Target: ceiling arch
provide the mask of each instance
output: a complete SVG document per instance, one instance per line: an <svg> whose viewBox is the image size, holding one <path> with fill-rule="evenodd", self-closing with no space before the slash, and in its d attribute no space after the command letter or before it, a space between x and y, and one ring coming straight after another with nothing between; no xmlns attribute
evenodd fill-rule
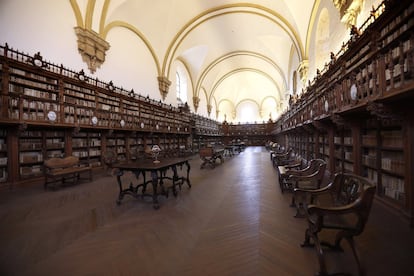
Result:
<svg viewBox="0 0 414 276"><path fill-rule="evenodd" d="M163 73L168 76L172 61L173 60L180 45L187 36L190 33L199 26L207 21L220 16L224 16L233 13L248 13L263 17L267 19L280 27L291 40L297 51L300 61L304 55L304 49L300 37L295 29L282 15L266 7L249 3L243 3L241 4L234 4L219 6L208 10L196 16L189 22L177 33L167 51L162 68Z"/></svg>
<svg viewBox="0 0 414 276"><path fill-rule="evenodd" d="M158 75L152 80L145 79L144 81L153 81L162 78L171 83L166 101L172 103L176 100L175 89L175 78L176 62L182 65L188 75L187 90L192 93L187 95L194 98L189 107L202 115L207 111L209 116L213 107L217 108L225 93L220 90L224 83L233 82L232 93L245 96L239 98L228 96L229 100L236 100L233 105L247 98L254 100L259 105L263 104L263 99L267 96L276 98L278 108L287 104L287 98L292 92L292 79L293 73L307 57L309 30L313 30L311 24L321 1L283 0L279 1L259 0L247 2L240 2L236 0L196 1L156 0L143 8L144 0L70 0L76 18L77 24L89 29L99 29L99 37L106 38L108 33L123 27L137 36L149 52L140 55L152 56ZM257 81L257 85L241 86L237 83L245 83L254 79ZM269 95L262 95L261 90L266 90ZM257 87L255 91L250 87ZM250 94L246 93L249 87ZM199 104L202 108L198 109Z"/></svg>
<svg viewBox="0 0 414 276"><path fill-rule="evenodd" d="M212 89L208 98L208 103L206 104L211 104L210 102L213 97L214 99L214 95L221 83L222 83L227 80L232 76L233 76L242 72L247 72L255 74L258 74L269 80L274 86L279 94L275 94L279 96L278 99L280 100L283 96L281 93L280 87L278 86L277 82L274 81L273 78L264 72L257 69L251 68L238 68L234 70L229 72L228 73L223 75L212 88ZM226 96L228 96L228 93L226 93Z"/></svg>
<svg viewBox="0 0 414 276"><path fill-rule="evenodd" d="M197 97L199 89L202 85L207 75L216 67L232 58L239 56L244 56L253 57L261 60L267 63L274 68L277 73L278 73L282 80L281 85L282 83L282 90L284 91L288 90L286 77L282 70L271 58L267 57L262 54L248 51L238 51L236 52L231 52L224 55L214 60L202 71L201 75L197 81L196 86L194 90Z"/></svg>

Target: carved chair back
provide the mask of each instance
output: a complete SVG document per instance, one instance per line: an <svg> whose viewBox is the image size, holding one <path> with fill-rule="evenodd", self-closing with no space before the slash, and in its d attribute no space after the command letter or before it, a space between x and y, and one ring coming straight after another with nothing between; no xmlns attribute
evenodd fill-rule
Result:
<svg viewBox="0 0 414 276"><path fill-rule="evenodd" d="M308 227L305 233L305 240L302 246L316 246L316 254L317 252L320 268L320 275L327 275L327 269L324 257L324 252L321 246L327 246L334 250L342 250L340 243L343 239L347 240L352 249L352 252L358 266L359 275L364 275L365 270L360 260L353 238L359 235L363 232L369 216L376 190L376 186L368 180L360 176L348 173L341 173L335 175L333 182L326 187L325 191L330 190L332 196L334 196L335 203L330 206L320 205L316 204L307 206L306 210L308 221ZM335 230L337 231L334 242L320 241L319 234L324 228L330 231ZM315 243L310 243L312 239Z"/></svg>

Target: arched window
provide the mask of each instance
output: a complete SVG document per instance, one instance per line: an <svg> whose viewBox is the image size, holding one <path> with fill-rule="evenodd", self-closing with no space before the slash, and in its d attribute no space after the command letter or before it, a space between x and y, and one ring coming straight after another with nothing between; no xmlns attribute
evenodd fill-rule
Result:
<svg viewBox="0 0 414 276"><path fill-rule="evenodd" d="M176 90L177 100L178 104L184 104L186 101L187 103L187 81L185 73L179 71L181 70L177 69L176 74Z"/></svg>
<svg viewBox="0 0 414 276"><path fill-rule="evenodd" d="M294 96L297 92L297 73L296 69L293 73L292 80L293 90L293 94Z"/></svg>
<svg viewBox="0 0 414 276"><path fill-rule="evenodd" d="M236 121L243 122L248 122L261 121L258 106L256 103L250 100L245 100L238 105L236 109L237 117L236 116Z"/></svg>
<svg viewBox="0 0 414 276"><path fill-rule="evenodd" d="M181 100L181 90L180 75L177 71L176 74L176 86L177 100L179 104L182 103Z"/></svg>

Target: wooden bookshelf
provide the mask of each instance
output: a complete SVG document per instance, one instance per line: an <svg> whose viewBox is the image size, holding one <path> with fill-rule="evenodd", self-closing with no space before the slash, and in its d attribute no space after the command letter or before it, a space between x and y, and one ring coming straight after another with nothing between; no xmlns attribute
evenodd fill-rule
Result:
<svg viewBox="0 0 414 276"><path fill-rule="evenodd" d="M315 142L315 151L319 157L327 160L329 172L349 171L370 178L377 186L377 200L398 211L413 227L414 225L414 152L414 123L412 105L414 98L414 25L414 3L407 1L396 5L397 1L384 2L387 7L382 15L369 26L365 28L363 33L346 44L346 50L343 50L323 73L312 81L303 95L295 102L291 102L289 110L282 115L273 131L274 136L273 140L282 141L283 145L293 146L296 151L303 153L303 148L310 148L307 144L313 138Z"/></svg>
<svg viewBox="0 0 414 276"><path fill-rule="evenodd" d="M12 187L21 183L42 182L44 172L43 163L47 158L72 155L77 156L80 160L97 168L102 167L102 154L107 150L113 150L120 161L133 159L143 152L144 146L159 144L170 153L181 148L187 148L191 146L190 140L194 132L211 135L218 137L218 122L199 116L196 121L187 106L176 107L137 94L119 87L111 81L105 82L86 75L82 70L78 72L46 61L39 52L32 56L13 49L6 45L0 47L0 94L1 98L0 113L0 187ZM197 121L198 126L192 125Z"/></svg>
<svg viewBox="0 0 414 276"><path fill-rule="evenodd" d="M0 189L6 187L5 183L7 182L8 176L8 156L7 135L7 129L0 129Z"/></svg>

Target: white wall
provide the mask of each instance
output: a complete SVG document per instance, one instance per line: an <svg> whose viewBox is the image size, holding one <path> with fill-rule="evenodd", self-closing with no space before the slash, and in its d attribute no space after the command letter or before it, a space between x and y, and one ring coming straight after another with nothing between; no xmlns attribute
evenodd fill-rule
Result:
<svg viewBox="0 0 414 276"><path fill-rule="evenodd" d="M67 68L76 71L84 70L88 75L106 82L113 81L115 85L129 90L133 89L137 93L159 100L161 96L158 89L157 70L153 57L143 43L130 31L124 28L118 28L109 32L106 39L111 46L107 53L105 63L92 75L78 52L77 41L74 28L77 24L74 13L69 0L36 0L32 1L22 0L0 0L0 45L7 43L13 48L31 55L40 52L45 60L57 64L62 64ZM176 104L175 95L168 95L167 103Z"/></svg>

